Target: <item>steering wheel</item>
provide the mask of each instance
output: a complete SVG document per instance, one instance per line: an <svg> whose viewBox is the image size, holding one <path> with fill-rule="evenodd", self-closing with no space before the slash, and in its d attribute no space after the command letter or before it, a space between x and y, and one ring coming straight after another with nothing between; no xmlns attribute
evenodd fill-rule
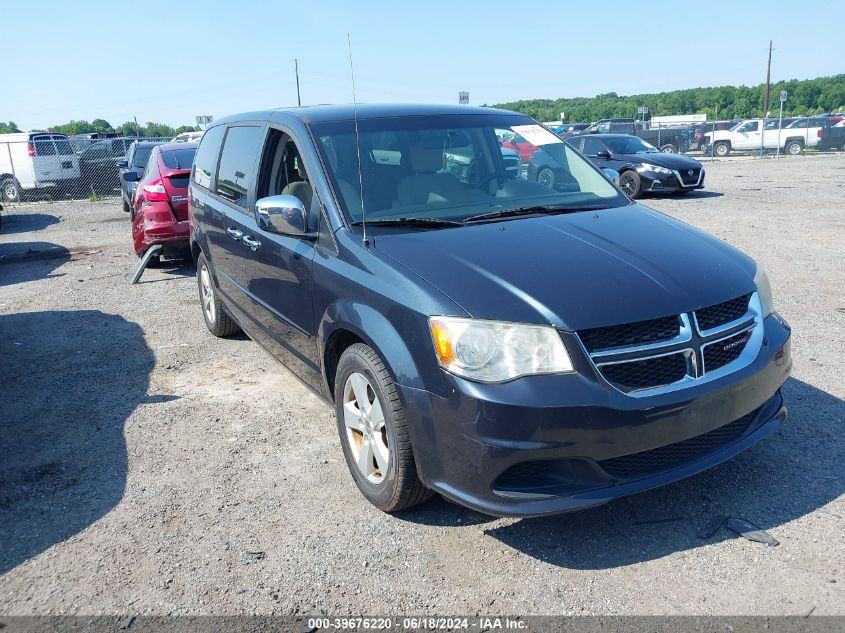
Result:
<svg viewBox="0 0 845 633"><path fill-rule="evenodd" d="M474 184L474 188L479 189L485 189L486 187L491 181L496 180L499 184L498 189L503 182L511 179L510 173L502 172L496 172L491 174L484 178L475 185Z"/></svg>

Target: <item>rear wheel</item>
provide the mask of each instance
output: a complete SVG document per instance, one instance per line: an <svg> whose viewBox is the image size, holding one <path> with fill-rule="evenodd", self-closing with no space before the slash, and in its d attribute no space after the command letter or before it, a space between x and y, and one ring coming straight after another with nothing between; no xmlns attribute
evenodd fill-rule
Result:
<svg viewBox="0 0 845 633"><path fill-rule="evenodd" d="M205 255L201 253L197 260L197 275L199 296L205 322L210 332L217 337L224 337L232 335L240 330L239 326L225 312L217 294L214 279Z"/></svg>
<svg viewBox="0 0 845 633"><path fill-rule="evenodd" d="M672 143L668 143L663 145L660 148L661 152L670 153L678 153L678 147Z"/></svg>
<svg viewBox="0 0 845 633"><path fill-rule="evenodd" d="M5 201L19 201L21 193L20 187L14 178L5 178L0 185L0 197Z"/></svg>
<svg viewBox="0 0 845 633"><path fill-rule="evenodd" d="M713 148L713 153L717 156L722 157L726 156L730 153L731 149L730 144L724 141L716 142Z"/></svg>
<svg viewBox="0 0 845 633"><path fill-rule="evenodd" d="M394 383L382 360L374 350L365 344L357 343L344 350L338 363L334 389L337 424L345 459L355 482L362 494L375 506L385 512L393 512L405 509L425 501L433 494L418 479L405 412Z"/></svg>
<svg viewBox="0 0 845 633"><path fill-rule="evenodd" d="M798 140L791 140L786 143L784 150L786 154L791 155L798 155L802 153L804 145L802 141Z"/></svg>
<svg viewBox="0 0 845 633"><path fill-rule="evenodd" d="M537 182L546 186L553 189L555 182L555 178L553 170L547 167L544 167L538 171L537 178Z"/></svg>
<svg viewBox="0 0 845 633"><path fill-rule="evenodd" d="M619 178L619 186L630 198L635 199L639 197L641 193L641 178L635 171L629 170L622 173Z"/></svg>

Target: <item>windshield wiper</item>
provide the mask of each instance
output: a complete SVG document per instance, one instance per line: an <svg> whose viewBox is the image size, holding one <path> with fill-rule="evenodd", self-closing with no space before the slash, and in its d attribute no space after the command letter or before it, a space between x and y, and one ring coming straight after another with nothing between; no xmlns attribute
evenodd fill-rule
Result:
<svg viewBox="0 0 845 633"><path fill-rule="evenodd" d="M539 205L489 212L468 217L463 221L467 223L480 222L504 218L534 215L547 215L569 213L588 210L594 210L607 209L610 205L602 203L593 203L591 204L567 205Z"/></svg>
<svg viewBox="0 0 845 633"><path fill-rule="evenodd" d="M366 225L391 226L417 226L430 228L434 228L459 226L463 223L457 221L444 219L430 218L385 218L381 219L366 220ZM355 226L360 226L365 223L361 221L356 221L351 224Z"/></svg>

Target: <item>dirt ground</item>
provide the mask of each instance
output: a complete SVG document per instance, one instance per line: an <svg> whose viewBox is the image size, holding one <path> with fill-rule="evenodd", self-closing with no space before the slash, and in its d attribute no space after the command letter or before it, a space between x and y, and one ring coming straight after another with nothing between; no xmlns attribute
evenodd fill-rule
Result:
<svg viewBox="0 0 845 633"><path fill-rule="evenodd" d="M192 269L175 267L148 271L136 287L125 283L136 259L130 245L128 220L117 201L28 204L7 211L0 247L0 614L295 614L315 609L332 614L508 613L513 614L826 614L845 613L845 456L842 439L845 434L845 155L707 162L707 189L684 198L645 199L644 203L715 234L753 256L769 270L777 308L793 326L794 377L783 388L791 419L778 434L729 462L693 478L588 511L542 519L493 519L437 499L395 517L379 513L358 494L343 460L331 409L247 338L214 339L203 326ZM697 533L718 514L747 518L780 541L777 548L751 542L725 530L703 539Z"/></svg>

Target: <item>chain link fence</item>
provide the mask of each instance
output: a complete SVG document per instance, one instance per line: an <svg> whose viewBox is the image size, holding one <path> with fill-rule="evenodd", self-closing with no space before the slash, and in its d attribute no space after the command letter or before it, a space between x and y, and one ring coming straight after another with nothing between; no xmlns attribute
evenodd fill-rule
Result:
<svg viewBox="0 0 845 633"><path fill-rule="evenodd" d="M94 200L111 197L117 198L122 195L122 173L129 169L141 173L149 156L150 143L170 142L171 138L139 138L125 137L103 138L69 138L64 135L46 132L0 134L0 203L13 206L31 202L79 199ZM134 150L132 145L137 141L144 143ZM118 164L122 161L130 161L126 164Z"/></svg>

